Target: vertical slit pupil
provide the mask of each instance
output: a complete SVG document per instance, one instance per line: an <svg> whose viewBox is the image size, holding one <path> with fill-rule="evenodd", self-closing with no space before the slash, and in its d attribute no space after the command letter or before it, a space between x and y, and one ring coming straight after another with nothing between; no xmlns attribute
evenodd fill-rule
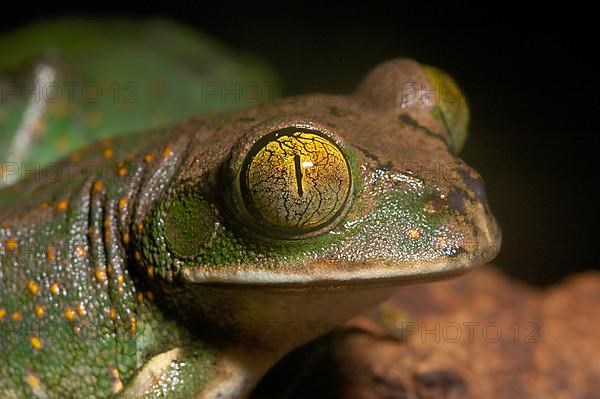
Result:
<svg viewBox="0 0 600 399"><path fill-rule="evenodd" d="M303 196L302 179L302 172L300 162L300 155L296 154L294 156L295 172L297 187L299 196L301 197Z"/></svg>

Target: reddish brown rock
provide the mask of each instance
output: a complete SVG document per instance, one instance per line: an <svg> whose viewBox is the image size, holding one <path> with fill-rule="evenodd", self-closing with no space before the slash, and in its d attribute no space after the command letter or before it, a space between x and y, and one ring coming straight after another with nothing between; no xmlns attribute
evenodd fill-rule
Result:
<svg viewBox="0 0 600 399"><path fill-rule="evenodd" d="M363 315L348 323L346 327L290 355L271 372L255 393L253 398L435 399L490 398L499 399L510 398L587 399L600 398L600 273L584 273L546 290L538 290L508 279L495 269L487 267L450 281L406 287L390 300L374 320L385 320L385 328Z"/></svg>

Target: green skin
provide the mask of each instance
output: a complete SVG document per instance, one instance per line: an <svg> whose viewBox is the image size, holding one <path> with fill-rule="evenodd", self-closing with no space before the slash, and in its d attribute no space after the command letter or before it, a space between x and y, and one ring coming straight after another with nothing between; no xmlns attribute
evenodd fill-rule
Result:
<svg viewBox="0 0 600 399"><path fill-rule="evenodd" d="M391 60L372 70L351 96L303 96L265 104L245 110L197 116L166 130L144 131L94 145L76 155L76 169L65 160L62 167L73 171L55 182L40 174L0 191L0 307L4 312L0 362L11 365L0 369L0 397L94 397L243 398L272 364L288 351L332 329L336 325L386 299L399 285L457 275L494 258L500 248L500 231L488 207L481 177L455 156L466 134L465 102L427 101L406 91L408 83L423 87L448 81L444 73L409 60ZM317 231L285 238L257 222L241 207L238 193L241 167L254 142L268 134L289 127L308 129L330 138L343 152L352 173L352 188L346 208L329 225ZM113 153L109 160L104 156L108 147Z"/></svg>

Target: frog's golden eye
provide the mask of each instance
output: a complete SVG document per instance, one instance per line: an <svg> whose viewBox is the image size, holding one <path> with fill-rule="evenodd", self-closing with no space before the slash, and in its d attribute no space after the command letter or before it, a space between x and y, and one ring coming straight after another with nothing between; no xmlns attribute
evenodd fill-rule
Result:
<svg viewBox="0 0 600 399"><path fill-rule="evenodd" d="M291 238L301 236L320 230L338 220L347 207L352 187L351 169L349 163L340 147L328 137L318 131L294 127L290 127L270 133L257 140L244 159L239 176L239 193L246 212L256 224L279 237Z"/></svg>

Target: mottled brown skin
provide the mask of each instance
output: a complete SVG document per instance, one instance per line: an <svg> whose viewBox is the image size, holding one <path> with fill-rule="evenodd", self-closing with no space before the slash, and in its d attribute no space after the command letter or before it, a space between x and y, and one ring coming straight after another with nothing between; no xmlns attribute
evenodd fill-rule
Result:
<svg viewBox="0 0 600 399"><path fill-rule="evenodd" d="M145 392L164 392L168 397L235 398L246 396L263 373L286 352L322 334L353 315L381 302L400 285L458 274L494 258L500 246L500 232L488 207L480 176L455 156L455 140L444 118L440 118L436 103L407 92L407 85L432 85L422 66L411 60L393 60L374 69L352 96L307 96L285 99L236 113L205 115L191 119L160 134L141 133L113 141L109 158L102 143L83 154L80 168L90 162L99 162L102 176L48 183L38 175L0 193L3 203L0 218L8 226L0 231L3 243L12 235L22 240L39 226L59 219L69 227L61 238L72 244L82 240L88 256L66 271L53 264L43 263L44 276L40 284L47 290L53 278L65 281L83 272L90 279L83 289L99 287L94 270L114 264L121 266L125 289L119 292L117 281L98 288L106 291L105 300L92 310L110 328L131 328L122 318L134 316L140 321L134 338L137 360L126 366L119 385L106 371L115 360L103 359L98 378L112 382L111 389L123 397L138 397ZM312 130L330 138L348 157L353 177L352 198L341 216L317 232L283 239L266 228L258 229L244 217L234 197L240 166L257 139L276 130L292 127ZM57 209L58 201L67 198L74 215L85 214L93 235L83 239L85 223L75 232ZM122 306L122 316L105 318L105 308ZM19 296L21 281L1 288ZM156 299L150 304L130 300L140 295ZM171 387L179 367L188 372ZM68 252L61 256L71 265L76 254ZM293 335L280 334L292 328ZM86 356L96 356L93 347ZM28 372L28 361L21 372Z"/></svg>

